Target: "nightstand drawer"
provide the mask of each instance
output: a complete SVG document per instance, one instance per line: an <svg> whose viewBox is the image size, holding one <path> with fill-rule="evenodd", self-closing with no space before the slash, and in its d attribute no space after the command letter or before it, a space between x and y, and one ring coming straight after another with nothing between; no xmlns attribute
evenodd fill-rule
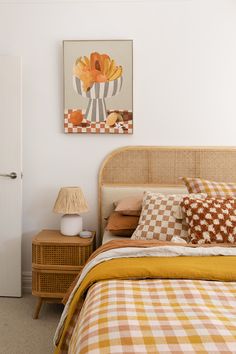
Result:
<svg viewBox="0 0 236 354"><path fill-rule="evenodd" d="M93 246L94 245L90 244L86 246L74 245L56 245L58 246L47 244L32 244L32 262L36 264L41 264L45 266L50 265L62 265L77 266L83 266L91 254L93 250Z"/></svg>
<svg viewBox="0 0 236 354"><path fill-rule="evenodd" d="M64 296L71 284L79 273L78 271L70 271L62 272L64 271L46 270L40 270L32 269L32 294L38 296L58 298Z"/></svg>

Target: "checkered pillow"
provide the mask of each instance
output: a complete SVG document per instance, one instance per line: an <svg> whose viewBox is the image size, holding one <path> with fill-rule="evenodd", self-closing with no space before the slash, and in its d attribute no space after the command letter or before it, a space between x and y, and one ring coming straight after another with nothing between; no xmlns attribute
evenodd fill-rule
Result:
<svg viewBox="0 0 236 354"><path fill-rule="evenodd" d="M187 225L176 219L174 215L179 205L183 198L183 195L165 195L146 192L143 199L142 210L139 221L139 224L136 229L131 238L132 239L142 239L149 240L156 239L165 241L166 240L170 240L174 236L178 236L184 238L188 237L187 229Z"/></svg>
<svg viewBox="0 0 236 354"><path fill-rule="evenodd" d="M197 244L202 244L215 242L218 243L236 243L236 199L232 198L211 198L209 197L204 200L188 196L183 198L181 206L186 216L186 220L189 226L188 232L192 243Z"/></svg>
<svg viewBox="0 0 236 354"><path fill-rule="evenodd" d="M187 188L189 193L206 193L208 196L213 197L221 197L232 196L236 197L236 183L227 183L210 181L199 178L182 177L182 179L185 184Z"/></svg>

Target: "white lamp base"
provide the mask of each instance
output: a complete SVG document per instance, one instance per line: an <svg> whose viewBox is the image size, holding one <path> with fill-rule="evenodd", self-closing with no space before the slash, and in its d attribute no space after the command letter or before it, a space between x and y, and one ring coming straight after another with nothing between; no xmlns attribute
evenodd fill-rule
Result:
<svg viewBox="0 0 236 354"><path fill-rule="evenodd" d="M63 235L68 236L75 236L79 234L82 231L83 227L82 217L80 215L76 214L66 214L61 217L60 231Z"/></svg>

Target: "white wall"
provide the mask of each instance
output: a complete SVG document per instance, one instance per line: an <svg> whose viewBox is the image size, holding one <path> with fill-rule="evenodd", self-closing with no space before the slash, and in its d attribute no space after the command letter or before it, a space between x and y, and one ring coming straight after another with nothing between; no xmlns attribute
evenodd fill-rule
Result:
<svg viewBox="0 0 236 354"><path fill-rule="evenodd" d="M24 175L23 204L23 270L31 270L31 237L41 229L58 227L59 217L51 212L59 187L66 185L78 185L82 187L89 203L90 211L84 218L86 228L96 228L97 218L97 176L99 167L104 157L115 148L126 145L235 145L236 117L236 48L235 44L236 32L236 0L211 0L101 1L74 2L66 1L13 1L0 1L0 54L9 54L22 55L23 61L23 168ZM134 39L134 136L72 135L63 135L62 39Z"/></svg>

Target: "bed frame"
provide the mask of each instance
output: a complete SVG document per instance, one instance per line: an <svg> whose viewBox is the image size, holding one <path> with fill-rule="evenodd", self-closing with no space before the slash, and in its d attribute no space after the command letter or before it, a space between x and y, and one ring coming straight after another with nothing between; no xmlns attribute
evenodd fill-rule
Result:
<svg viewBox="0 0 236 354"><path fill-rule="evenodd" d="M230 182L236 182L236 147L169 147L147 146L129 146L117 149L108 155L103 162L99 171L98 194L99 205L98 209L99 213L99 227L98 244L101 244L101 237L104 226L103 198L104 191L104 187L118 188L127 187L130 193L130 188L136 188L140 187L141 189L154 187L155 188L183 188L182 182L179 177L183 176L194 177L199 177L211 180Z"/></svg>

